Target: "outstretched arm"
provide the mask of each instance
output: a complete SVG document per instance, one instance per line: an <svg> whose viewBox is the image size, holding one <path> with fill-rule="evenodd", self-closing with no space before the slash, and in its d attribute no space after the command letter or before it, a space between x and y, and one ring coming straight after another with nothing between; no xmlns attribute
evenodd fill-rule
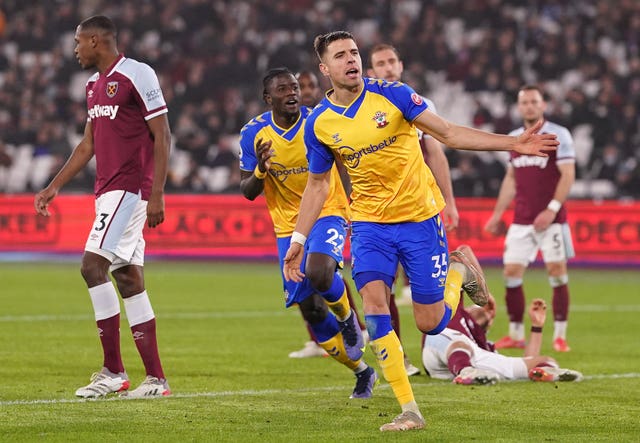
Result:
<svg viewBox="0 0 640 443"><path fill-rule="evenodd" d="M544 151L554 151L559 144L555 134L537 134L545 121L541 120L518 136L510 136L491 133L455 124L444 119L429 110L425 110L414 119L413 123L421 130L437 139L449 147L460 149L486 151L493 151L497 150L514 151L524 154L544 157L548 156Z"/></svg>
<svg viewBox="0 0 640 443"><path fill-rule="evenodd" d="M91 123L92 122L88 121L85 128L83 137L66 162L47 187L37 193L34 199L34 205L37 213L44 216L49 216L48 205L55 197L60 189L80 171L84 168L94 155L94 150Z"/></svg>

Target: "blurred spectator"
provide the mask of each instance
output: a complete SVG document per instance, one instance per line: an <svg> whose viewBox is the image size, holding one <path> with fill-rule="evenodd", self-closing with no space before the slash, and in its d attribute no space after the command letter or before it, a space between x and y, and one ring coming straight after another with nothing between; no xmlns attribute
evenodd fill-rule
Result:
<svg viewBox="0 0 640 443"><path fill-rule="evenodd" d="M450 120L506 132L511 129L515 94L522 83L538 83L549 92L550 117L571 129L587 125L592 149L577 173L587 180L611 161L604 158L609 143L616 144L620 165L615 181L625 197L640 198L640 187L636 186L640 140L640 1L577 0L572 2L516 0L419 2L415 0L380 0L364 4L333 0L231 1L190 0L178 3L171 0L94 0L87 2L53 0L49 2L17 1L0 2L0 140L6 144L14 160L11 170L32 167L32 162L47 163L42 159L66 157L81 135L86 117L84 96L75 94L91 73L80 73L73 53L75 23L96 12L111 16L118 26L120 49L127 55L155 65L169 109L170 123L175 135L168 189L178 192L233 192L238 177L228 174L229 184L211 187L206 172L219 167L228 167L232 160L225 149L249 117L260 113L265 105L257 100L256 79L270 67L285 65L295 71L317 71L317 61L312 49L313 36L329 29L348 29L354 32L364 54L379 41L390 41L403 53L406 81L438 103L439 112ZM500 169L494 158L466 154L450 158L452 168L458 170L461 192L471 195L493 195L493 177ZM89 169L71 183L71 189L91 193ZM10 185L0 181L0 192L26 192L32 184L30 180ZM38 177L48 175L48 165L39 166Z"/></svg>

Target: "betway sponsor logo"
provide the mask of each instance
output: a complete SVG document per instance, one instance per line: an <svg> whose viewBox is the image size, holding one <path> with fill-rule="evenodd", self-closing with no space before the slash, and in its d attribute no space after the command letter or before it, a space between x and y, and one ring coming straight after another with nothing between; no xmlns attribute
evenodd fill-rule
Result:
<svg viewBox="0 0 640 443"><path fill-rule="evenodd" d="M282 182L284 182L290 175L304 174L308 172L308 167L303 166L297 167L286 168L283 164L273 163L268 172L275 178Z"/></svg>
<svg viewBox="0 0 640 443"><path fill-rule="evenodd" d="M90 119L94 119L100 117L107 117L111 120L114 120L119 109L119 105L111 106L113 105L94 105L93 107L88 109L88 114Z"/></svg>
<svg viewBox="0 0 640 443"><path fill-rule="evenodd" d="M538 167L544 169L547 165L549 157L540 157L534 156L522 155L512 159L512 164L515 168L528 167Z"/></svg>
<svg viewBox="0 0 640 443"><path fill-rule="evenodd" d="M371 144L368 146L356 149L349 146L342 146L339 148L340 156L345 164L349 165L350 167L355 168L359 165L360 159L364 156L377 152L391 145L396 142L397 136L394 135L387 138L376 144Z"/></svg>

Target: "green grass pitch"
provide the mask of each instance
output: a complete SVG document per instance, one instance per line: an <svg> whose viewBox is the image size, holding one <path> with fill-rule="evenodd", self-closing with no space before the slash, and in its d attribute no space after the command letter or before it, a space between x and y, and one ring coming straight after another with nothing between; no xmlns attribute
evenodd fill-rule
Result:
<svg viewBox="0 0 640 443"><path fill-rule="evenodd" d="M381 434L377 427L393 418L399 410L388 384L382 382L371 400L349 400L355 379L345 368L326 358L292 360L286 354L300 347L307 338L298 309L285 310L277 264L152 262L146 265L147 286L157 316L161 357L174 394L169 399L137 400L110 399L91 401L76 400L74 393L101 364L101 354L88 294L79 273L79 264L0 263L0 441L188 442L231 441L252 442L486 441L613 441L640 441L640 334L638 330L640 274L636 271L570 270L571 313L568 334L572 352L560 355L551 350L552 314L548 312L543 351L557 358L562 366L582 370L586 379L580 383L546 383L516 382L477 387L457 386L421 375L411 378L416 398L427 420L427 429L394 435ZM134 387L145 375L125 319L121 327L124 362ZM415 365L420 363L420 338L409 307L401 307L403 345ZM490 338L495 340L507 332L500 269L487 269L488 281L501 307ZM527 301L537 295L550 301L550 290L543 271L532 268L524 278ZM377 368L370 349L365 358Z"/></svg>

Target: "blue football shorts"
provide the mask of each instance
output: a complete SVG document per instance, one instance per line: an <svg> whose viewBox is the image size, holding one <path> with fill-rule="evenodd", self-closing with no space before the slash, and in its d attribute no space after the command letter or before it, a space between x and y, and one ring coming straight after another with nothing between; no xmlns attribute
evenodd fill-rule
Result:
<svg viewBox="0 0 640 443"><path fill-rule="evenodd" d="M353 222L351 238L352 252L352 275L359 291L369 281L382 280L390 287L395 277L399 263L401 263L409 278L413 300L418 303L431 304L443 299L445 282L448 269L448 245L445 230L439 215L421 222L410 222L390 224L367 222Z"/></svg>
<svg viewBox="0 0 640 443"><path fill-rule="evenodd" d="M342 217L336 216L326 216L318 219L314 225L308 237L304 247L305 253L300 267L304 271L306 264L306 258L309 253L319 253L328 255L336 261L337 268L342 268L343 264L343 251L347 230L347 223ZM277 243L281 273L284 287L285 302L285 306L288 307L295 303L299 303L315 292L306 277L302 282L298 283L291 281L287 282L284 278L282 271L284 263L284 258L289 247L291 236L276 239Z"/></svg>

